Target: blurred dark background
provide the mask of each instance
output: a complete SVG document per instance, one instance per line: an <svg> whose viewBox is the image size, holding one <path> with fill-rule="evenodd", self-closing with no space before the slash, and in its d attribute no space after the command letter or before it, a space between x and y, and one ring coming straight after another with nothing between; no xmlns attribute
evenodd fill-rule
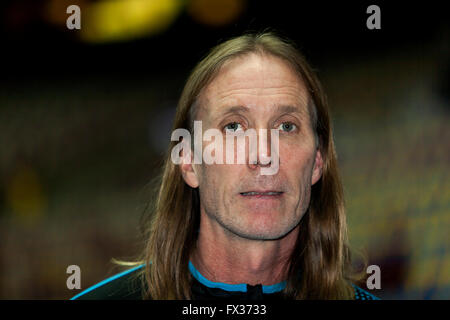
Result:
<svg viewBox="0 0 450 320"><path fill-rule="evenodd" d="M140 251L139 219L149 198L147 184L160 168L162 155L169 141L171 123L178 97L189 72L211 47L243 32L271 28L289 37L296 42L323 82L330 102L339 162L344 180L351 245L366 254L369 263L381 267L381 289L371 292L384 299L450 299L450 217L449 44L449 25L444 6L437 3L347 1L299 3L295 1L217 0L29 0L1 2L0 145L0 299L67 299L80 291L66 288L66 267L75 263L82 269L82 290L117 272L110 258L131 259ZM68 30L66 8L73 3L81 7L81 30ZM374 3L381 8L381 30L368 30L366 8Z"/></svg>

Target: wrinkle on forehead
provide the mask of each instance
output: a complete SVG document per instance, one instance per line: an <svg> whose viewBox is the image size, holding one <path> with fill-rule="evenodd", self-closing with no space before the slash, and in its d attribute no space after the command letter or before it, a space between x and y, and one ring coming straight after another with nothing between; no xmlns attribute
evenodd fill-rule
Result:
<svg viewBox="0 0 450 320"><path fill-rule="evenodd" d="M227 61L222 67L214 80L210 84L205 91L212 90L216 90L219 94L224 91L241 90L251 90L255 91L264 89L269 90L284 89L289 90L304 91L303 81L299 77L292 69L288 63L276 57L268 55L250 54Z"/></svg>
<svg viewBox="0 0 450 320"><path fill-rule="evenodd" d="M228 61L223 65L214 79L203 91L200 97L201 102L197 104L199 113L204 113L208 114L217 112L219 107L226 104L234 104L236 105L243 104L236 100L259 101L271 105L277 104L286 105L294 105L306 112L309 96L302 80L298 74L291 68L289 64L281 59L271 55L251 53L244 56L234 58Z"/></svg>

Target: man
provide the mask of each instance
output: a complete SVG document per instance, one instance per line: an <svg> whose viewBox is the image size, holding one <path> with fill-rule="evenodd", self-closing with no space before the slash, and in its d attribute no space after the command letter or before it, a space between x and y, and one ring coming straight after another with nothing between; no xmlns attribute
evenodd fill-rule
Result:
<svg viewBox="0 0 450 320"><path fill-rule="evenodd" d="M175 152L182 159L176 164L171 156L177 141L171 142L149 224L147 245L140 261L136 267L98 284L75 297L90 299L102 298L119 299L129 298L176 299L375 299L372 295L352 284L342 188L339 176L325 94L316 76L305 60L292 44L271 33L243 35L218 45L193 70L182 93L172 129L185 128L196 137L194 121L201 121L202 130L216 129L223 133L223 145L228 134L254 129L260 136L263 128L278 133L259 140L257 149L249 146L227 148L234 159L244 151L247 162L243 163L209 163L194 161L195 153L185 149ZM276 145L269 162L264 161L261 142L267 139L267 145ZM279 163L274 174L261 174L261 169L270 165L274 159ZM212 142L203 138L201 147L204 151ZM192 141L184 146L192 146Z"/></svg>

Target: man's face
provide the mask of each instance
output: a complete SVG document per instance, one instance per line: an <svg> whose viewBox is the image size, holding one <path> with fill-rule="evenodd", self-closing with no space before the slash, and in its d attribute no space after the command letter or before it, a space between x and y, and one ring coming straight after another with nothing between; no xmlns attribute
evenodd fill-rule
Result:
<svg viewBox="0 0 450 320"><path fill-rule="evenodd" d="M246 164L201 164L192 166L197 180L194 183L185 177L186 182L192 186L198 185L199 189L202 218L209 219L216 225L239 237L256 240L280 239L298 225L309 204L311 185L319 180L321 173L321 156L317 150L307 107L308 93L303 83L287 63L274 56L251 54L228 61L222 68L217 76L202 92L196 118L202 121L203 131L213 128L219 129L224 135L224 147L226 130L246 130L252 128L259 134L259 129L279 129L279 169L275 175L261 175L259 165L248 164L248 153L246 157ZM203 142L204 149L211 142Z"/></svg>

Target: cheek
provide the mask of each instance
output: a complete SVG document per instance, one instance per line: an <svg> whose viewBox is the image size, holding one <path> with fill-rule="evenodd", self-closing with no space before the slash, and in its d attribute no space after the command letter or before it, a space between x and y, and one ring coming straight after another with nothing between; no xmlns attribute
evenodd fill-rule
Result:
<svg viewBox="0 0 450 320"><path fill-rule="evenodd" d="M292 144L285 144L280 146L280 167L288 176L301 174L303 176L306 174L310 174L311 172L314 158L314 153L313 149L308 146L304 146Z"/></svg>
<svg viewBox="0 0 450 320"><path fill-rule="evenodd" d="M200 178L199 180L200 182L199 187L200 197L202 201L207 207L211 208L215 208L226 200L223 195L226 195L228 189L233 186L233 182L231 178L231 174L227 170L228 166L224 165L207 165L203 164L201 169L199 171Z"/></svg>
<svg viewBox="0 0 450 320"><path fill-rule="evenodd" d="M199 179L199 189L201 194L208 195L210 189L215 189L216 185L217 177L216 179L217 171L213 170L211 170L212 165L208 165L202 164L199 169L198 171Z"/></svg>
<svg viewBox="0 0 450 320"><path fill-rule="evenodd" d="M215 189L216 180L214 176L214 171L209 170L208 166L201 165L198 171L199 183L199 191L201 206L205 208L206 212L214 212L217 210L215 201L214 194L211 190Z"/></svg>
<svg viewBox="0 0 450 320"><path fill-rule="evenodd" d="M283 174L289 182L292 191L289 198L292 202L289 202L294 205L296 214L303 215L307 208L310 200L311 182L314 153L312 150L300 147L301 146L290 146L280 149L280 170L282 170Z"/></svg>
<svg viewBox="0 0 450 320"><path fill-rule="evenodd" d="M308 202L308 195L310 191L313 167L314 155L313 147L306 148L299 145L295 146L285 146L280 149L280 171L282 171L283 176L287 179L292 191L291 196L293 196L295 202L301 201L296 205L300 205L303 207L304 202Z"/></svg>

